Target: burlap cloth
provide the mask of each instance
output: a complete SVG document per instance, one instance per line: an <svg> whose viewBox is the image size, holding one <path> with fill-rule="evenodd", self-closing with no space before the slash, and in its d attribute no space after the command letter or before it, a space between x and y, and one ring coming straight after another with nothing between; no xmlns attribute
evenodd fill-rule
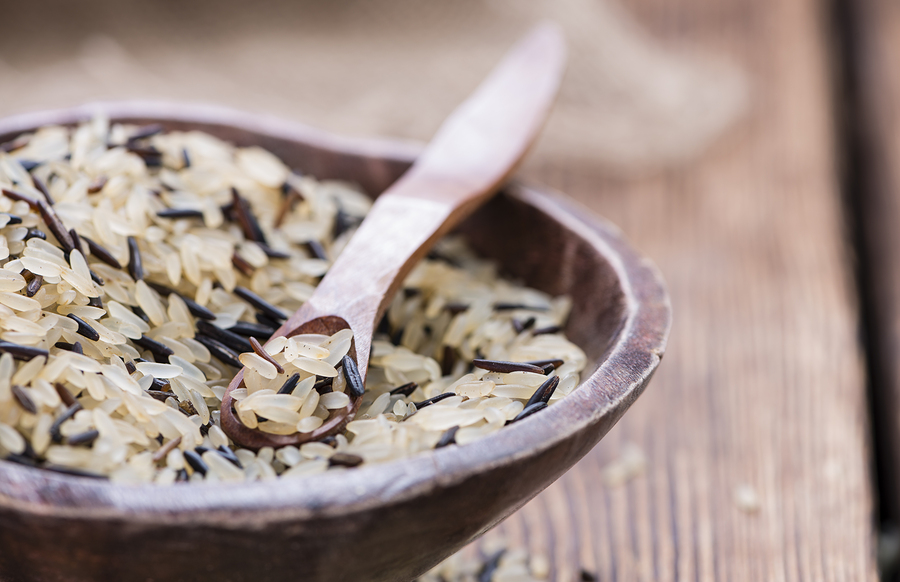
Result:
<svg viewBox="0 0 900 582"><path fill-rule="evenodd" d="M652 169L683 161L709 145L744 110L748 93L742 73L708 47L678 46L647 34L624 8L604 0L458 0L258 1L92 1L18 2L4 5L4 32L0 39L0 114L75 104L98 99L141 98L210 102L277 115L350 135L386 135L426 140L449 111L465 97L512 43L532 24L547 17L563 24L570 46L570 66L558 104L530 164L553 164L556 168L603 167L628 171Z"/></svg>

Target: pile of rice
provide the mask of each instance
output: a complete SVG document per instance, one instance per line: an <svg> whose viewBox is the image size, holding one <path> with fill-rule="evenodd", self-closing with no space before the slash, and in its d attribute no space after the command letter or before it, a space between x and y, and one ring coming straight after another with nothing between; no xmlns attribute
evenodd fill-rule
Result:
<svg viewBox="0 0 900 582"><path fill-rule="evenodd" d="M259 147L237 148L203 132L162 132L159 127L119 125L99 117L76 128L45 127L0 146L0 369L0 459L121 482L234 481L297 476L400 458L439 446L468 444L567 395L577 386L586 355L561 333L571 303L497 277L496 266L475 256L458 240L446 239L409 276L390 307L375 339L360 412L340 435L300 446L252 451L234 446L219 427L219 409L226 386L242 362L247 368L245 388L235 391L235 410L243 423L274 433L314 430L331 411L347 405L347 372L341 362L350 346L350 334L269 339L275 328L309 296L369 209L371 201L351 185L299 175ZM250 336L265 345L266 354L252 352ZM511 368L505 362L535 362Z"/></svg>

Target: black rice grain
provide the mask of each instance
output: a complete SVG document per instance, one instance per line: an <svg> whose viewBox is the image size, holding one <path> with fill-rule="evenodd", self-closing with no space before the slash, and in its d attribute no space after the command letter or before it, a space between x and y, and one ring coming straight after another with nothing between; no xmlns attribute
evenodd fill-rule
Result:
<svg viewBox="0 0 900 582"><path fill-rule="evenodd" d="M209 351L211 355L227 365L239 368L243 367L238 358L238 353L231 349L221 342L211 337L203 335L195 335L195 339L206 347Z"/></svg>
<svg viewBox="0 0 900 582"><path fill-rule="evenodd" d="M64 404L67 406L70 406L76 403L75 397L62 383L56 382L54 385L55 390Z"/></svg>
<svg viewBox="0 0 900 582"><path fill-rule="evenodd" d="M71 405L58 417L53 422L49 430L51 436L51 440L55 443L62 443L62 436L60 432L60 428L63 423L73 417L78 411L82 410L82 404L76 402Z"/></svg>
<svg viewBox="0 0 900 582"><path fill-rule="evenodd" d="M143 335L138 339L131 339L135 344L149 351L155 355L167 357L175 354L174 351L164 344L145 335Z"/></svg>
<svg viewBox="0 0 900 582"><path fill-rule="evenodd" d="M10 353L15 359L22 360L30 360L34 358L40 356L48 357L50 353L46 350L31 346L26 346L5 341L0 341L0 353Z"/></svg>
<svg viewBox="0 0 900 582"><path fill-rule="evenodd" d="M161 295L166 296L174 294L182 299L190 312L196 317L207 320L213 320L217 317L212 311L180 293L164 285L150 282L146 283Z"/></svg>
<svg viewBox="0 0 900 582"><path fill-rule="evenodd" d="M443 393L422 401L414 403L417 410L418 410L451 397L455 396L457 395L451 392L446 392L448 393Z"/></svg>
<svg viewBox="0 0 900 582"><path fill-rule="evenodd" d="M401 395L405 397L409 397L418 387L418 384L415 382L409 382L409 383L402 385L391 390L390 393L392 395Z"/></svg>
<svg viewBox="0 0 900 582"><path fill-rule="evenodd" d="M490 360L482 359L473 359L473 365L479 368L498 373L507 373L519 371L543 374L543 369L535 365L526 363Z"/></svg>
<svg viewBox="0 0 900 582"><path fill-rule="evenodd" d="M28 283L26 287L26 295L29 297L33 297L40 289L43 283L43 277L40 275L35 275Z"/></svg>
<svg viewBox="0 0 900 582"><path fill-rule="evenodd" d="M29 394L24 389L24 388L18 385L13 385L11 389L12 394L16 402L22 409L31 414L37 414L39 408Z"/></svg>
<svg viewBox="0 0 900 582"><path fill-rule="evenodd" d="M32 176L32 181L35 187L45 198L47 203L51 205L51 206L55 204L55 200L53 198L44 182L36 176Z"/></svg>
<svg viewBox="0 0 900 582"><path fill-rule="evenodd" d="M314 384L313 389L317 391L320 395L328 393L333 392L333 378L324 378L318 381Z"/></svg>
<svg viewBox="0 0 900 582"><path fill-rule="evenodd" d="M500 561L506 550L501 549L486 560L479 572L477 578L477 582L490 582L499 566Z"/></svg>
<svg viewBox="0 0 900 582"><path fill-rule="evenodd" d="M35 228L29 228L26 233L24 240L26 241L32 238L38 238L42 240L46 240L46 234L39 229Z"/></svg>
<svg viewBox="0 0 900 582"><path fill-rule="evenodd" d="M256 338L251 336L249 340L254 352L260 357L267 361L274 366L278 374L283 374L284 370L282 366L267 352Z"/></svg>
<svg viewBox="0 0 900 582"><path fill-rule="evenodd" d="M244 468L242 464L232 449L226 445L220 445L217 450L224 458L233 464L240 469Z"/></svg>
<svg viewBox="0 0 900 582"><path fill-rule="evenodd" d="M435 446L435 448L442 448L450 445L455 443L455 438L456 434L460 427L459 426L455 426L446 430L441 436L439 440Z"/></svg>
<svg viewBox="0 0 900 582"><path fill-rule="evenodd" d="M196 322L198 333L215 339L226 346L240 353L252 351L252 346L248 340L243 337L218 327L206 321L200 320Z"/></svg>
<svg viewBox="0 0 900 582"><path fill-rule="evenodd" d="M355 467L363 463L363 458L354 454L337 452L333 454L329 459L329 466Z"/></svg>
<svg viewBox="0 0 900 582"><path fill-rule="evenodd" d="M559 333L563 329L558 325L553 325L533 330L532 333L534 336L541 335L550 334L554 334Z"/></svg>
<svg viewBox="0 0 900 582"><path fill-rule="evenodd" d="M183 453L185 459L193 470L203 475L206 475L208 471L208 467L201 457L195 451L189 450L185 450Z"/></svg>
<svg viewBox="0 0 900 582"><path fill-rule="evenodd" d="M526 404L525 409L538 402L548 403L550 398L559 384L560 378L557 376L553 376L548 379L539 386Z"/></svg>
<svg viewBox="0 0 900 582"><path fill-rule="evenodd" d="M79 237L86 242L91 255L110 266L117 269L121 269L122 267L118 260L104 247L87 237L83 235Z"/></svg>
<svg viewBox="0 0 900 582"><path fill-rule="evenodd" d="M99 431L93 429L68 437L65 442L70 446L79 446L83 445L88 446L92 445L95 440L99 437Z"/></svg>
<svg viewBox="0 0 900 582"><path fill-rule="evenodd" d="M157 212L157 217L161 218L172 219L203 218L203 214L200 210L185 208L167 208L169 209L164 209Z"/></svg>
<svg viewBox="0 0 900 582"><path fill-rule="evenodd" d="M549 405L545 402L539 401L527 407L514 418L506 423L508 424L519 421L533 414L542 410Z"/></svg>
<svg viewBox="0 0 900 582"><path fill-rule="evenodd" d="M144 273L141 256L136 238L132 236L127 236L127 242L129 254L128 272L135 281L142 280L144 277Z"/></svg>
<svg viewBox="0 0 900 582"><path fill-rule="evenodd" d="M365 387L357 366L355 361L349 355L345 355L342 359L342 370L347 383L348 392L351 397L361 397L365 391Z"/></svg>
<svg viewBox="0 0 900 582"><path fill-rule="evenodd" d="M252 291L242 286L236 286L233 293L271 318L278 320L283 320L287 319L289 315L279 308L269 303Z"/></svg>
<svg viewBox="0 0 900 582"><path fill-rule="evenodd" d="M443 349L443 353L441 365L441 369L442 375L446 376L452 373L454 367L457 360L456 355L456 351L453 347L445 345Z"/></svg>
<svg viewBox="0 0 900 582"><path fill-rule="evenodd" d="M300 378L300 373L295 373L287 379L277 393L280 394L291 394L299 382Z"/></svg>
<svg viewBox="0 0 900 582"><path fill-rule="evenodd" d="M228 331L246 337L255 337L263 341L268 341L275 332L276 328L260 324L243 321L238 321L235 325L229 328Z"/></svg>
<svg viewBox="0 0 900 582"><path fill-rule="evenodd" d="M81 318L71 313L66 316L76 322L78 326L77 333L93 341L97 341L101 338L97 331Z"/></svg>

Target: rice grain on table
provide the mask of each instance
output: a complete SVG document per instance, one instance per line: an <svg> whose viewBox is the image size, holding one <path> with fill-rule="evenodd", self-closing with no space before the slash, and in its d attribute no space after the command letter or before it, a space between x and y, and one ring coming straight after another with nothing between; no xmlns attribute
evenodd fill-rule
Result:
<svg viewBox="0 0 900 582"><path fill-rule="evenodd" d="M475 256L459 239L446 238L412 271L392 301L373 341L368 376L364 384L352 358L353 332L272 337L285 318L303 304L365 216L372 201L350 185L295 174L272 154L258 147L239 148L199 131L165 132L162 127L111 124L101 117L74 128L44 127L5 144L0 152L0 421L0 457L19 458L55 471L127 482L237 481L313 475L328 470L399 459L439 447L464 446L559 401L577 387L587 357L561 333L572 303L499 278L493 265ZM246 366L244 386L233 392L236 415L246 426L281 434L314 431L360 396L359 414L342 432L321 442L255 452L234 446L219 426L221 398L239 366Z"/></svg>

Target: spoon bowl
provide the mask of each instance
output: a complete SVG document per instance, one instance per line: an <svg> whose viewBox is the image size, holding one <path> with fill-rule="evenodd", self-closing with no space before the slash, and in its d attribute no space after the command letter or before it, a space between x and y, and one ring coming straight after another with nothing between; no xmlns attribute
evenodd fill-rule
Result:
<svg viewBox="0 0 900 582"><path fill-rule="evenodd" d="M317 441L342 430L353 418L357 412L362 401L362 395L351 396L349 404L344 408L333 410L321 426L310 432L300 432L290 435L280 435L267 433L247 427L241 422L233 408L232 390L228 390L222 400L221 427L235 441L250 449L256 450L268 446L275 448L291 445L299 445L306 442ZM309 318L305 312L298 312L297 317L308 320L285 335L289 337L302 334L332 335L344 329L350 329L350 324L341 317L330 315ZM242 384L244 370L240 370L232 381L232 386L236 388ZM348 355L356 361L357 355L355 345L351 345Z"/></svg>

